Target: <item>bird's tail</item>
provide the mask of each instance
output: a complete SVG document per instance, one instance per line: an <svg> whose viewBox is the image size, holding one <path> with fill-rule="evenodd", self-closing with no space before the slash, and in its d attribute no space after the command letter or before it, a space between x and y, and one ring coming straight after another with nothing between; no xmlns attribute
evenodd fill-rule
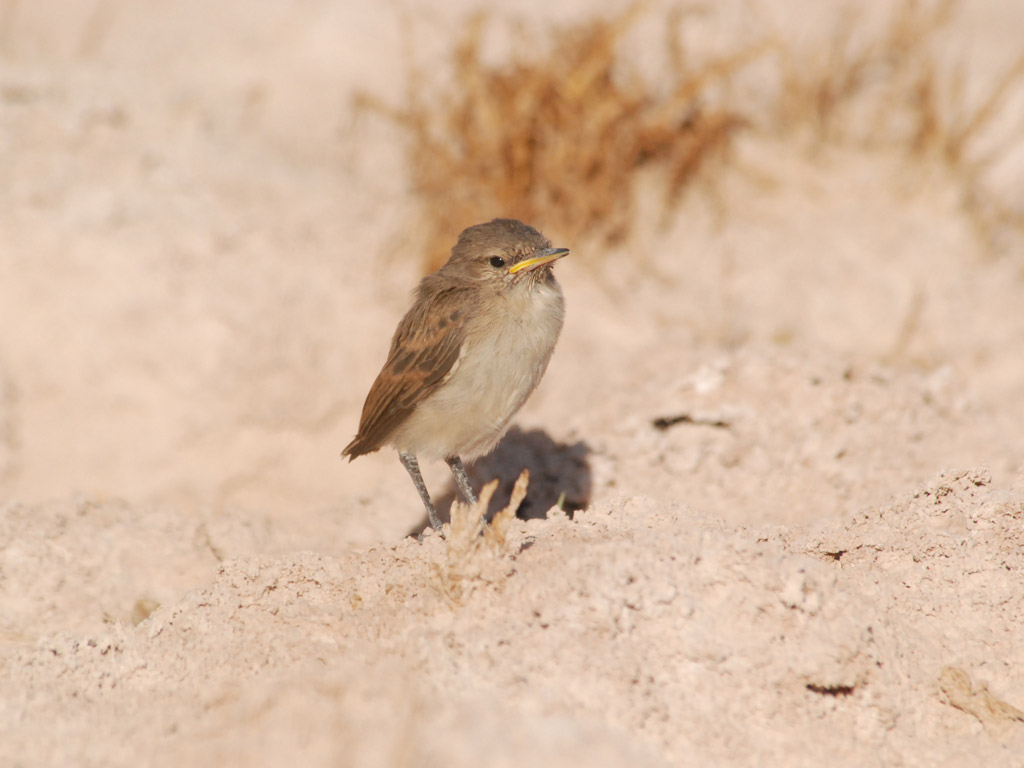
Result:
<svg viewBox="0 0 1024 768"><path fill-rule="evenodd" d="M375 452L379 447L369 447L358 434L342 451L341 456L348 458L350 462L356 458L362 455Z"/></svg>

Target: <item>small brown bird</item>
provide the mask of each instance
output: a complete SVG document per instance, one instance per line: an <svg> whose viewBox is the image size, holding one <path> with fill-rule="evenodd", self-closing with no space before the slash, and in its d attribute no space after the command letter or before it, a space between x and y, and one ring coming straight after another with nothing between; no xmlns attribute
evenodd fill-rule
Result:
<svg viewBox="0 0 1024 768"><path fill-rule="evenodd" d="M564 319L564 298L552 270L553 262L570 252L564 248L554 248L538 231L514 219L497 219L463 230L445 265L421 281L414 304L397 327L386 363L371 388L364 405L357 435L343 452L350 460L388 445L396 448L420 495L434 530L442 529L419 469L418 457L446 460L466 501L477 502L462 462L491 452L542 377L555 347Z"/></svg>

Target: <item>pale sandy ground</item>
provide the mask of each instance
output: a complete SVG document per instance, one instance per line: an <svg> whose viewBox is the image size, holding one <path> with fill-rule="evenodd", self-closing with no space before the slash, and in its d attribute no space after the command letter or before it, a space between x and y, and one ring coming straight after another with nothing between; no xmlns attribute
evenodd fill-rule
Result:
<svg viewBox="0 0 1024 768"><path fill-rule="evenodd" d="M565 332L545 381L498 452L475 467L476 482L500 475L499 507L523 465L533 470L533 488L504 542L475 547L405 537L424 522L413 488L392 454L345 464L338 459L418 273L408 247L418 237L398 136L386 123L353 117L349 98L357 87L396 101L405 87L403 29L394 8L366 3L6 2L0 14L0 766L278 765L1021 765L1024 735L1024 248L1012 237L986 251L962 211L955 183L884 153L825 147L812 156L784 140L749 134L739 150L743 168L695 190L662 228L655 205L640 205L635 235L614 252L575 251L558 269L570 306ZM1014 3L985 0L965 8L949 45L982 84L1016 55L1024 20ZM470 2L414 5L416 57L435 67ZM514 12L531 24L582 18L607 10L602 4L528 2ZM994 170L1008 198L1024 199L1024 159L1019 148ZM681 414L728 423L655 429L652 420ZM428 469L437 496L452 497L444 467ZM544 516L561 492L580 512ZM813 22L798 12L793 34L814 34Z"/></svg>

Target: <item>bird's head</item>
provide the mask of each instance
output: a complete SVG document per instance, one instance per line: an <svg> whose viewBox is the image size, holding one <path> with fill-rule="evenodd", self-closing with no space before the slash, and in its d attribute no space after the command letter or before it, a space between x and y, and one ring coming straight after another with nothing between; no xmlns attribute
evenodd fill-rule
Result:
<svg viewBox="0 0 1024 768"><path fill-rule="evenodd" d="M537 230L517 220L509 219L497 219L468 228L461 233L448 261L441 269L451 277L489 286L496 292L507 292L539 285L553 280L552 267L554 262L570 252L565 248L553 248L548 240Z"/></svg>

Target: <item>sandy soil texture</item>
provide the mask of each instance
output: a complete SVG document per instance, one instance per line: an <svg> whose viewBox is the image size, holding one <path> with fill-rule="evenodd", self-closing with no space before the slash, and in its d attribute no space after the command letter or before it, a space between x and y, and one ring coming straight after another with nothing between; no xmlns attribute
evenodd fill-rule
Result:
<svg viewBox="0 0 1024 768"><path fill-rule="evenodd" d="M630 238L613 246L554 241L574 251L556 270L569 303L566 325L546 378L498 449L469 469L475 485L498 479L486 536L467 526L475 511L456 506L451 536L408 537L426 522L413 487L393 454L344 463L339 459L422 266L400 129L352 107L358 89L392 104L403 97L409 60L441 78L456 28L479 5L468 0L390 6L319 0L302 4L0 1L0 766L566 765L1019 765L1024 746L1024 238L1018 230L980 230L956 178L878 146L808 143L748 130L716 177L698 181L666 216L654 184L642 187ZM987 0L962 8L940 51L965 65L967 94L982 92L1017 56L1024 15L1013 3ZM621 9L621 3L529 1L505 13L525 24L560 25ZM989 180L1004 200L1024 200L1024 143L1011 144ZM794 35L823 36L842 12L838 2L791 21ZM444 465L424 467L428 485L446 509L455 495ZM642 21L624 46L640 58L659 25ZM1014 95L995 131L1019 130L1024 94ZM531 479L517 516L504 509L523 468ZM748 3L716 10L742 26Z"/></svg>

